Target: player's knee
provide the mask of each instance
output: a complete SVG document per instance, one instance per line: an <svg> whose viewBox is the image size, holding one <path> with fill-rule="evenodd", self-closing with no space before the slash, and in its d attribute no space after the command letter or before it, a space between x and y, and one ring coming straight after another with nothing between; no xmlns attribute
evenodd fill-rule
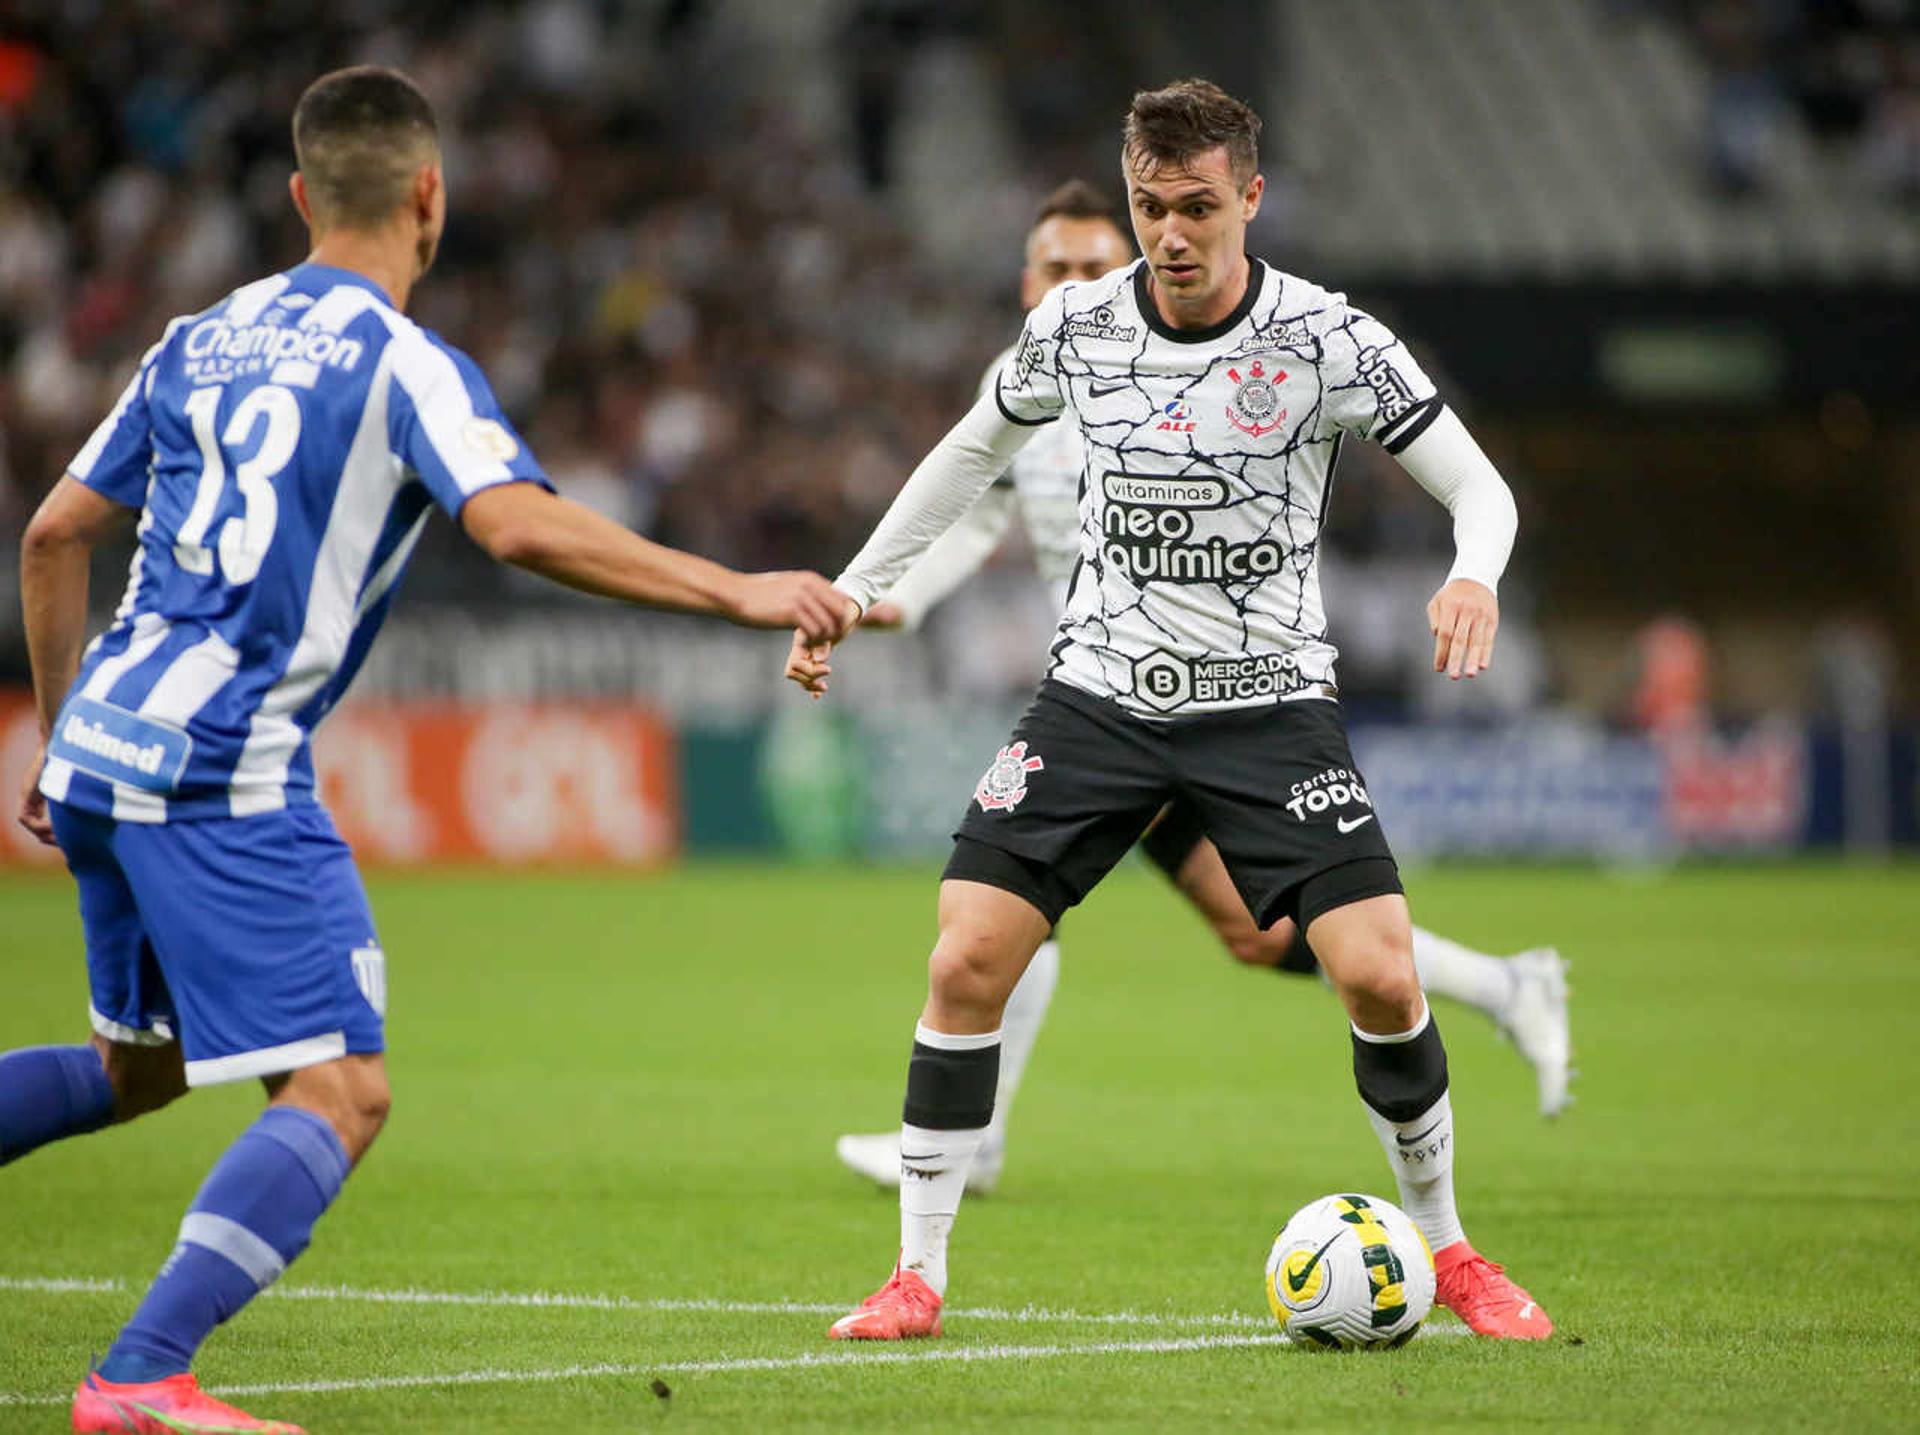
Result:
<svg viewBox="0 0 1920 1435"><path fill-rule="evenodd" d="M342 1094L343 1099L335 1123L350 1154L357 1162L384 1128L392 1107L392 1092L383 1070L356 1073Z"/></svg>
<svg viewBox="0 0 1920 1435"><path fill-rule="evenodd" d="M92 1044L100 1055L114 1095L114 1123L125 1122L163 1107L187 1092L182 1053L177 1043L154 1047L118 1043L96 1036Z"/></svg>
<svg viewBox="0 0 1920 1435"><path fill-rule="evenodd" d="M367 1134L366 1138L368 1142L384 1127L392 1109L392 1092L383 1077L377 1085L360 1094L356 1104L356 1116Z"/></svg>
<svg viewBox="0 0 1920 1435"><path fill-rule="evenodd" d="M1351 1014L1363 1029L1375 1032L1392 1032L1409 1030L1419 1018L1425 998L1410 958L1397 959L1384 953L1380 959L1366 965L1345 995Z"/></svg>
<svg viewBox="0 0 1920 1435"><path fill-rule="evenodd" d="M392 1108L391 1090L382 1065L347 1057L295 1072L282 1080L268 1085L276 1101L306 1110L331 1125L351 1161L358 1161L381 1131Z"/></svg>
<svg viewBox="0 0 1920 1435"><path fill-rule="evenodd" d="M998 941L984 929L952 927L943 930L929 962L930 988L946 1002L972 1006L989 1006L1004 1001L1013 984L1007 980L1007 966Z"/></svg>

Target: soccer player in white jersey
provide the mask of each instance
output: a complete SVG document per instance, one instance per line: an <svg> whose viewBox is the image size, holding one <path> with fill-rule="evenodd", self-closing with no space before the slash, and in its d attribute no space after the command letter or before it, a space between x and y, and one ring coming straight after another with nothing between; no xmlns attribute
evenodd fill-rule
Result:
<svg viewBox="0 0 1920 1435"><path fill-rule="evenodd" d="M188 1370L200 1344L306 1249L314 1225L381 1128L391 1100L383 1063L384 958L352 858L316 800L309 737L362 662L428 515L438 505L491 555L592 593L759 625L835 634L845 602L816 574L745 575L647 541L552 492L471 360L404 316L408 293L430 264L445 221L445 196L433 110L414 84L394 71L360 67L319 78L295 111L293 199L313 235L311 258L173 323L32 520L23 543L23 607L45 749L20 806L24 826L61 849L80 889L94 1032L90 1045L17 1050L0 1057L0 1164L54 1141L153 1111L194 1087L258 1077L270 1105L211 1170L145 1300L73 1399L75 1431L292 1431L207 1397ZM89 552L129 510L139 511L139 549L114 623L83 651Z"/></svg>
<svg viewBox="0 0 1920 1435"><path fill-rule="evenodd" d="M863 626L916 629L929 611L967 580L998 546L1018 508L1038 572L1060 608L1079 552L1079 487L1084 452L1076 425L1057 422L1042 428L960 522L939 539L901 580L863 615ZM1478 952L1416 926L1412 927L1413 959L1424 991L1469 1005L1493 1020L1534 1068L1541 1113L1554 1116L1566 1105L1569 1049L1565 973L1559 954L1544 947L1505 958ZM1175 799L1154 823L1139 846L1207 921L1232 957L1249 965L1305 977L1318 973L1318 963L1292 920L1284 916L1264 931L1255 922L1191 803ZM1096 280L1131 261L1132 250L1104 196L1082 179L1061 184L1043 203L1026 240L1020 301L1030 312L1058 282ZM968 1191L994 1189L1004 1164L1009 1113L1058 981L1060 950L1056 933L1043 942L1012 992L1003 1015L1000 1063L993 1118L967 1175ZM898 1130L840 1136L835 1153L848 1168L883 1185L897 1186L901 1178ZM1011 350L988 365L980 393L993 385Z"/></svg>
<svg viewBox="0 0 1920 1435"><path fill-rule="evenodd" d="M1457 561L1427 608L1438 672L1472 678L1489 662L1499 615L1495 592L1517 525L1507 486L1392 333L1340 296L1246 256L1243 236L1262 196L1254 112L1203 80L1136 95L1124 129L1123 170L1141 261L1092 282L1062 284L1036 306L988 395L927 455L836 586L862 609L883 596L1006 468L1037 426L1073 422L1085 446L1080 548L1046 681L975 789L943 881L928 997L914 1034L902 1128L901 1243L892 1276L830 1332L838 1338L895 1339L939 1334L950 1234L969 1166L992 1119L1004 1004L1061 912L1088 893L1172 799L1189 800L1258 926L1288 916L1304 934L1349 1014L1356 1084L1409 1211L1434 1248L1439 1298L1482 1335L1543 1339L1553 1327L1536 1302L1467 1241L1452 1194L1454 1139L1444 1047L1414 970L1409 913L1393 858L1346 744L1316 576L1318 540L1336 448L1347 437L1379 440L1453 514ZM818 697L830 677L830 651L796 633L787 673Z"/></svg>

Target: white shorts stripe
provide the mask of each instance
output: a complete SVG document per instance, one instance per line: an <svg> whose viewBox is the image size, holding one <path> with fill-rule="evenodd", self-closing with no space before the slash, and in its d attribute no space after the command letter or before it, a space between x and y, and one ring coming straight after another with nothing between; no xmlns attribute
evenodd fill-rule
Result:
<svg viewBox="0 0 1920 1435"><path fill-rule="evenodd" d="M304 1039L274 1047L209 1059L189 1060L184 1064L189 1087L199 1087L285 1073L346 1056L345 1032L337 1031L322 1036Z"/></svg>
<svg viewBox="0 0 1920 1435"><path fill-rule="evenodd" d="M116 1044L149 1047L157 1047L171 1044L174 1038L170 1028L165 1022L156 1020L150 1029L131 1027L111 1020L90 1006L89 1013L92 1029L99 1035Z"/></svg>

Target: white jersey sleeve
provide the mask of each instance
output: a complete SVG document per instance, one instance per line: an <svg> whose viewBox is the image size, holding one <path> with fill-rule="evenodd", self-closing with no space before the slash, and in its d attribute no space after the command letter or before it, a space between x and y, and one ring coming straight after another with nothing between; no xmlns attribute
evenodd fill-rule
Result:
<svg viewBox="0 0 1920 1435"><path fill-rule="evenodd" d="M1062 288L1056 288L1028 314L1020 338L1002 365L993 386L999 413L1015 424L1032 426L1048 423L1059 417L1066 405L1059 366L1063 320Z"/></svg>
<svg viewBox="0 0 1920 1435"><path fill-rule="evenodd" d="M932 544L902 579L886 594L886 598L900 607L905 628L917 629L927 614L973 575L1000 544L1010 523L1017 498L1010 484L998 482L990 486L963 518Z"/></svg>
<svg viewBox="0 0 1920 1435"><path fill-rule="evenodd" d="M933 544L884 597L901 608L903 625L910 630L918 628L928 613L975 574L1004 538L1017 502L1012 470L990 487L965 517ZM1016 350L1011 346L988 363L975 390L975 401L994 393L1002 368Z"/></svg>
<svg viewBox="0 0 1920 1435"><path fill-rule="evenodd" d="M1036 431L1027 422L1005 414L998 389L993 396L981 398L915 469L868 540L835 584L865 609L894 586L920 556L967 513Z"/></svg>
<svg viewBox="0 0 1920 1435"><path fill-rule="evenodd" d="M1517 510L1510 489L1456 414L1447 409L1398 453L1398 462L1453 515L1456 558L1447 579L1470 578L1496 592L1517 532Z"/></svg>
<svg viewBox="0 0 1920 1435"><path fill-rule="evenodd" d="M1433 385L1400 340L1385 326L1364 311L1347 304L1343 295L1331 294L1329 306L1315 316L1320 330L1321 355L1320 370L1324 396L1323 424L1329 431L1379 441L1390 453L1398 453L1433 422L1444 406Z"/></svg>

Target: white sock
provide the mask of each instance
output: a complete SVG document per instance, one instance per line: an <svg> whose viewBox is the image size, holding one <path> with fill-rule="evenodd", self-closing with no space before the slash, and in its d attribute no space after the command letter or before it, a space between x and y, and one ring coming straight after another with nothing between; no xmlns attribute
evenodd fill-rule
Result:
<svg viewBox="0 0 1920 1435"><path fill-rule="evenodd" d="M1059 977L1060 949L1057 941L1051 938L1041 944L1010 996L1003 1014L999 1073L993 1120L987 1129L981 1149L996 1152L1004 1147L1007 1117L1055 991Z"/></svg>
<svg viewBox="0 0 1920 1435"><path fill-rule="evenodd" d="M1512 971L1505 958L1475 951L1417 926L1412 928L1412 944L1415 967L1423 988L1432 995L1445 997L1471 1005L1497 1022L1503 1019L1513 991Z"/></svg>
<svg viewBox="0 0 1920 1435"><path fill-rule="evenodd" d="M1449 1095L1444 1091L1434 1104L1410 1122L1394 1122L1367 1107L1367 1113L1397 1178L1400 1204L1426 1237L1431 1249L1436 1252L1465 1238L1453 1196L1454 1134ZM1379 1039L1362 1034L1365 1040Z"/></svg>
<svg viewBox="0 0 1920 1435"><path fill-rule="evenodd" d="M967 1171L986 1129L935 1130L904 1123L901 1136L902 1178L900 1188L901 1268L914 1271L938 1294L944 1296L947 1286L947 1246L965 1184Z"/></svg>

